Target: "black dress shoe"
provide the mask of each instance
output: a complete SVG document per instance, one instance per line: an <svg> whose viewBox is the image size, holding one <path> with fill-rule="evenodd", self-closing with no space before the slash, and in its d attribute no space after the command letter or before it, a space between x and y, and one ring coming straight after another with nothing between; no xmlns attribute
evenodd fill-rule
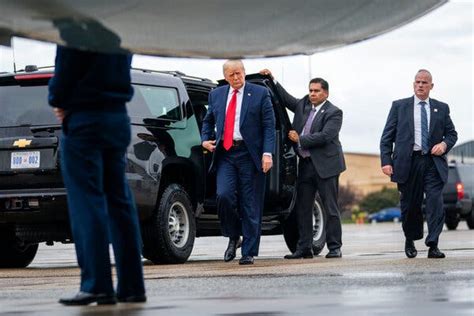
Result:
<svg viewBox="0 0 474 316"><path fill-rule="evenodd" d="M67 298L61 298L58 302L64 305L88 305L92 303L97 303L98 305L109 304L116 304L117 300L116 296L112 294L106 294L104 293L100 294L96 294L79 291L75 296Z"/></svg>
<svg viewBox="0 0 474 316"><path fill-rule="evenodd" d="M231 261L235 258L236 254L236 250L241 244L241 239L239 238L235 239L231 238L229 240L228 246L225 252L224 257L224 261L227 262Z"/></svg>
<svg viewBox="0 0 474 316"><path fill-rule="evenodd" d="M119 303L143 303L147 301L147 298L145 294L140 294L142 295L135 295L124 297L117 297Z"/></svg>
<svg viewBox="0 0 474 316"><path fill-rule="evenodd" d="M247 265L254 264L254 260L253 256L243 256L239 261L239 265Z"/></svg>
<svg viewBox="0 0 474 316"><path fill-rule="evenodd" d="M326 258L330 259L333 258L341 258L342 256L341 248L339 248L330 250L329 251L326 256Z"/></svg>
<svg viewBox="0 0 474 316"><path fill-rule="evenodd" d="M434 246L436 247L430 247L428 253L428 258L432 258L439 259L444 258L446 257L444 253L440 251L438 247Z"/></svg>
<svg viewBox="0 0 474 316"><path fill-rule="evenodd" d="M287 255L284 256L285 259L309 259L313 258L313 254L311 250L306 251L296 250L294 253Z"/></svg>
<svg viewBox="0 0 474 316"><path fill-rule="evenodd" d="M417 255L417 251L414 244L413 240L408 240L408 238L405 242L405 253L408 258L415 258Z"/></svg>
<svg viewBox="0 0 474 316"><path fill-rule="evenodd" d="M340 248L335 249L331 250L330 250L325 257L328 258L340 258L342 257L342 253Z"/></svg>

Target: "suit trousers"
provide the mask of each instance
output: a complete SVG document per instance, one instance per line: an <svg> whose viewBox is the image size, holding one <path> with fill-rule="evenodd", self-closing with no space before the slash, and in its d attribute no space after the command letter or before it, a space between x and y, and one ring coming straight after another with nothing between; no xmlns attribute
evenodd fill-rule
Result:
<svg viewBox="0 0 474 316"><path fill-rule="evenodd" d="M61 170L66 188L70 221L78 262L81 269L81 292L114 294L109 251L109 242L113 245L118 280L117 287L117 296L122 297L145 294L141 256L142 242L135 203L125 176L126 158L126 150L130 140L130 122L127 113L92 112L72 112L63 123L63 136L61 142Z"/></svg>
<svg viewBox="0 0 474 316"><path fill-rule="evenodd" d="M342 245L342 231L339 207L337 202L338 196L338 180L339 176L335 176L323 179L318 174L310 158L300 158L299 163L297 186L297 199L295 208L299 234L299 238L297 246L298 250L306 251L312 249L313 231L313 209L316 193L319 192L325 214L326 240L327 246L329 250L339 249Z"/></svg>
<svg viewBox="0 0 474 316"><path fill-rule="evenodd" d="M257 256L259 251L259 247L261 231L264 185L264 174L258 171L246 146L242 144L227 151L222 148L217 163L217 207L223 236L236 239L241 235L243 236L242 249L242 256Z"/></svg>
<svg viewBox="0 0 474 316"><path fill-rule="evenodd" d="M413 240L418 240L423 238L423 214L422 209L423 195L425 194L426 198L425 203L425 214L428 226L428 235L424 243L429 247L438 245L439 236L443 228L445 216L443 207L442 192L444 184L438 172L431 155L425 155L413 154L412 161L408 180L404 183L399 183L398 188L400 192L401 216L403 229L406 239Z"/></svg>

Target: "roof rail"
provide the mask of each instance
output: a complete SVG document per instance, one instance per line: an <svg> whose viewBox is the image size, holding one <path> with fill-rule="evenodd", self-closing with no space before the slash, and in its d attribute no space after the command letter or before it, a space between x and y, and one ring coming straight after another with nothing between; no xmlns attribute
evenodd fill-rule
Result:
<svg viewBox="0 0 474 316"><path fill-rule="evenodd" d="M174 70L176 71L169 71L155 70L140 68L132 68L132 70L141 71L147 73L156 73L172 75L173 76L183 78L195 80L205 82L211 82L212 84L212 80L205 78L194 76L187 75L184 73L180 71Z"/></svg>

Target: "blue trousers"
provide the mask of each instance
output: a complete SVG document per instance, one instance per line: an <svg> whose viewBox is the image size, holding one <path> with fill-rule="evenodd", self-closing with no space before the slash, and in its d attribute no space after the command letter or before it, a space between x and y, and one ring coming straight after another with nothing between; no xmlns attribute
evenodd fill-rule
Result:
<svg viewBox="0 0 474 316"><path fill-rule="evenodd" d="M61 169L67 193L70 222L78 261L81 271L81 292L114 294L109 253L109 242L113 245L118 280L117 287L117 296L122 297L145 294L141 256L142 243L137 213L134 201L125 176L126 158L126 150L131 137L129 116L124 112L75 112L70 114L63 123L63 136L61 142Z"/></svg>
<svg viewBox="0 0 474 316"><path fill-rule="evenodd" d="M241 145L228 151L223 151L217 162L217 205L223 237L237 238L241 235L243 236L242 249L242 256L258 256L261 232L261 228L265 178L263 172L257 170L255 165L245 145Z"/></svg>

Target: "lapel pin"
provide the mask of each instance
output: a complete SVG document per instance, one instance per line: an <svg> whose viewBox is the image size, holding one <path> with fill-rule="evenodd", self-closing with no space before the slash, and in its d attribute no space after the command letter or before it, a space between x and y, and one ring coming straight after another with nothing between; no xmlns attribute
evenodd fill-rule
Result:
<svg viewBox="0 0 474 316"><path fill-rule="evenodd" d="M248 96L251 96L251 93L248 93Z"/></svg>
<svg viewBox="0 0 474 316"><path fill-rule="evenodd" d="M436 108L435 107L434 112L438 112L438 109Z"/></svg>
<svg viewBox="0 0 474 316"><path fill-rule="evenodd" d="M326 110L322 109L321 112L322 113Z"/></svg>

